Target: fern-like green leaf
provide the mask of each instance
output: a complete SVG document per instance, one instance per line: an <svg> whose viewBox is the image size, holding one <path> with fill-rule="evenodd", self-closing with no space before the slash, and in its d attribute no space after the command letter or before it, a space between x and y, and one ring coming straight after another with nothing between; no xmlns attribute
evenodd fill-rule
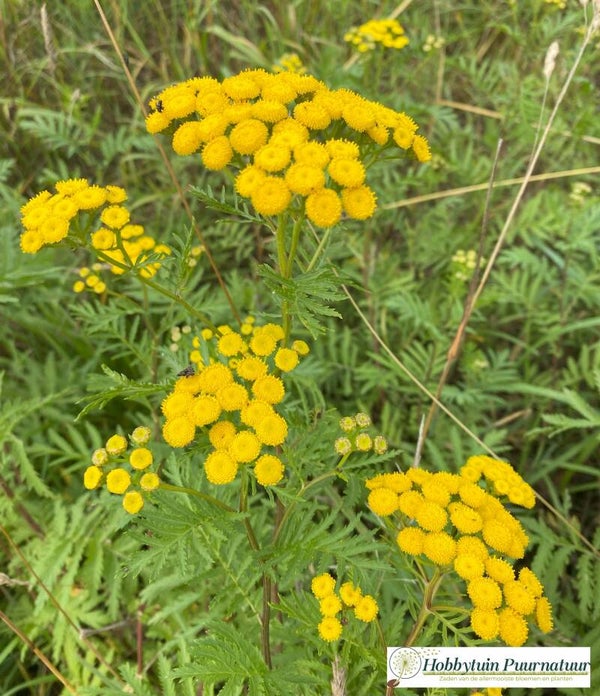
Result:
<svg viewBox="0 0 600 696"><path fill-rule="evenodd" d="M326 328L321 319L325 317L341 317L338 311L329 306L330 303L342 300L345 296L339 287L342 281L331 268L323 266L291 278L284 278L265 263L258 267L258 273L263 279L267 287L287 304L291 312L306 328L315 339L318 335L325 332Z"/></svg>
<svg viewBox="0 0 600 696"><path fill-rule="evenodd" d="M227 538L225 532L227 525L240 516L220 510L216 511L211 509L208 503L194 503L189 506L181 501L181 496L167 493L156 499L155 503L144 512L144 531L132 530L132 536L145 547L133 555L128 566L130 572L136 575L146 569L152 577L157 577L166 565L177 567L179 573L184 576L190 571L190 562L194 568L201 560L205 564L212 564L212 550L206 546Z"/></svg>
<svg viewBox="0 0 600 696"><path fill-rule="evenodd" d="M536 433L546 432L549 437L553 437L563 432L570 430L580 430L597 427L587 419L581 418L573 418L560 414L544 414L543 417L544 422L549 423L551 427L536 429Z"/></svg>
<svg viewBox="0 0 600 696"><path fill-rule="evenodd" d="M579 598L579 610L581 619L584 623L590 621L594 610L594 601L597 590L596 585L599 579L599 573L594 573L594 569L599 567L596 557L589 553L582 553L577 560L576 572L577 582L575 585Z"/></svg>
<svg viewBox="0 0 600 696"><path fill-rule="evenodd" d="M80 148L88 143L92 135L92 129L81 121L76 121L67 113L60 111L55 111L37 106L33 107L24 107L19 110L19 127L31 135L41 140L50 151L58 151L62 150L66 159L72 158Z"/></svg>
<svg viewBox="0 0 600 696"><path fill-rule="evenodd" d="M144 399L149 396L159 393L164 393L167 389L166 385L132 380L124 375L115 371L103 364L102 369L106 376L96 375L89 378L88 387L92 390L100 390L91 396L84 397L78 403L87 402L86 406L80 411L75 420L78 421L90 412L96 410L100 410L110 401L116 398L122 398L128 400ZM106 389L107 383L115 386Z"/></svg>
<svg viewBox="0 0 600 696"><path fill-rule="evenodd" d="M196 642L192 649L192 663L174 671L175 675L182 677L192 677L199 680L206 689L221 684L218 696L239 696L243 693L249 696L277 696L281 694L303 694L316 693L302 688L307 682L303 675L289 663L285 669L268 669L256 644L233 625L222 622L211 622L207 628L207 635Z"/></svg>
<svg viewBox="0 0 600 696"><path fill-rule="evenodd" d="M333 510L320 521L316 521L301 514L301 507L290 519L293 522L286 525L278 540L271 562L285 564L290 576L295 576L312 563L319 564L320 560L334 558L339 562L344 562L358 570L387 570L388 564L382 559L378 559L373 553L375 531L355 534L356 527L361 524L360 518L356 518L353 524L338 526L340 510ZM270 563L272 558L267 558L265 562ZM269 556L273 550L267 550Z"/></svg>
<svg viewBox="0 0 600 696"><path fill-rule="evenodd" d="M6 440L4 444L2 459L5 460L7 453L11 455L15 464L17 464L20 476L27 485L40 496L47 498L54 498L55 494L44 482L36 470L28 455L22 440L14 436L10 436ZM8 468L3 465L3 469Z"/></svg>
<svg viewBox="0 0 600 696"><path fill-rule="evenodd" d="M172 676L172 667L168 660L163 655L159 655L158 660L158 673L162 696L177 696L174 683Z"/></svg>
<svg viewBox="0 0 600 696"><path fill-rule="evenodd" d="M265 225L264 219L256 215L251 213L246 204L240 200L234 191L233 202L229 202L227 193L227 189L223 187L219 198L213 194L211 186L206 186L206 190L192 187L191 193L196 197L207 207L218 212L244 222Z"/></svg>

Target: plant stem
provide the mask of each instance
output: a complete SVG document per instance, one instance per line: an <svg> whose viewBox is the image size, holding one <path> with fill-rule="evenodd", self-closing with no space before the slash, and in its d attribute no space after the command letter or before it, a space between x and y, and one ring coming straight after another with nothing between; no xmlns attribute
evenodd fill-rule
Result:
<svg viewBox="0 0 600 696"><path fill-rule="evenodd" d="M281 213L278 218L278 223L276 231L276 237L277 257L280 275L285 278L289 277L287 265L287 258L285 240L285 234L287 217Z"/></svg>
<svg viewBox="0 0 600 696"><path fill-rule="evenodd" d="M377 629L379 639L381 647L382 650L385 651L387 645L380 619L378 617L375 621Z"/></svg>
<svg viewBox="0 0 600 696"><path fill-rule="evenodd" d="M270 625L271 609L270 604L272 588L272 583L271 578L263 571L262 581L263 589L263 606L261 620L261 649L266 666L272 670L272 663L270 645Z"/></svg>
<svg viewBox="0 0 600 696"><path fill-rule="evenodd" d="M283 279L289 279L291 275L291 269L290 265L291 259L288 259L286 252L285 236L287 216L283 215L279 215L276 233L277 257L278 261L279 273ZM282 321L282 325L284 332L284 345L288 344L289 337L291 329L291 318L289 310L289 304L287 300L282 300L281 307Z"/></svg>
<svg viewBox="0 0 600 696"><path fill-rule="evenodd" d="M306 269L306 273L307 272L311 271L317 261L319 257L330 237L332 228L326 228L325 232L323 236L319 242L316 250L313 256Z"/></svg>
<svg viewBox="0 0 600 696"><path fill-rule="evenodd" d="M166 483L161 481L159 485L159 489L183 493L197 497L228 512L235 513L235 509L229 506L216 498L193 489Z"/></svg>
<svg viewBox="0 0 600 696"><path fill-rule="evenodd" d="M184 308L190 315L202 322L206 326L216 332L216 329L208 317L208 316L197 310L178 294L159 284L145 277L138 273L135 277L146 286L167 297ZM133 270L132 266L128 266L117 261L104 254L101 250L96 250L96 254L98 258L112 265L125 271L129 271Z"/></svg>
<svg viewBox="0 0 600 696"><path fill-rule="evenodd" d="M303 216L299 216L295 222L292 229L292 234L290 246L290 250L287 261L287 278L291 277L293 266L299 241L300 234L304 218Z"/></svg>
<svg viewBox="0 0 600 696"><path fill-rule="evenodd" d="M10 619L4 612L0 611L0 620L33 652L44 665L56 678L62 684L66 691L76 696L77 692L60 671L50 660Z"/></svg>
<svg viewBox="0 0 600 696"><path fill-rule="evenodd" d="M239 513L244 513L244 524L250 546L255 551L260 551L260 547L257 540L247 513L248 505L248 473L246 468L242 468L239 509Z"/></svg>
<svg viewBox="0 0 600 696"><path fill-rule="evenodd" d="M406 647L410 647L414 643L422 629L427 617L432 613L431 609L434 597L443 578L444 574L437 568L434 574L430 581L426 584L423 600L419 614L404 645Z"/></svg>
<svg viewBox="0 0 600 696"><path fill-rule="evenodd" d="M271 609L270 605L272 588L272 580L264 569L262 575L262 587L263 591L262 602L262 610L260 623L261 627L261 650L266 666L271 670L272 664L270 644L270 621ZM247 469L242 469L239 505L239 509L240 513L244 513L244 523L249 543L251 547L255 552L259 552L260 548L247 513L248 509L248 485L249 477Z"/></svg>
<svg viewBox="0 0 600 696"><path fill-rule="evenodd" d="M289 504L284 513L280 518L279 522L275 529L273 536L272 543L274 545L276 544L281 531L297 501L296 499ZM336 469L313 479L307 484L303 484L298 493L298 497L301 497L309 488L326 479L339 476L337 468Z"/></svg>

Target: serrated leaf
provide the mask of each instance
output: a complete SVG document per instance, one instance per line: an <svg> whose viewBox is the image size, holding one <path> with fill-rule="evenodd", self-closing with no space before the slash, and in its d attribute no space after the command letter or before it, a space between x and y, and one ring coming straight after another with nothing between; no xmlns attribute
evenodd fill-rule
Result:
<svg viewBox="0 0 600 696"><path fill-rule="evenodd" d="M318 319L322 317L342 317L338 311L329 306L329 303L339 301L345 298L345 294L340 290L341 280L331 267L323 266L308 272L297 275L292 278L285 278L275 271L269 265L263 264L258 267L258 272L268 288L287 304L290 312L295 317L304 325L314 338L325 332L326 326Z"/></svg>
<svg viewBox="0 0 600 696"><path fill-rule="evenodd" d="M594 566L598 565L597 560L591 554L585 553L578 558L576 571L577 581L575 585L579 599L579 609L581 620L585 622L589 621L594 608L595 590L595 583L597 579L593 571Z"/></svg>
<svg viewBox="0 0 600 696"><path fill-rule="evenodd" d="M538 429L541 430L545 430L552 437L562 432L575 429L577 430L595 427L595 424L591 423L589 420L580 418L579 419L573 418L560 414L543 414L543 420L553 426L552 428Z"/></svg>
<svg viewBox="0 0 600 696"><path fill-rule="evenodd" d="M208 546L226 538L222 528L241 516L234 513L228 513L219 508L211 510L208 503L195 503L189 506L181 503L179 495L168 494L161 497L143 513L144 531L133 530L132 534L145 548L134 554L127 568L134 576L147 569L152 577L157 577L166 564L177 567L183 577L189 572L192 561L196 564L202 561L206 564L212 564L212 549Z"/></svg>
<svg viewBox="0 0 600 696"><path fill-rule="evenodd" d="M12 453L18 466L20 477L39 495L46 498L53 498L57 495L52 491L48 487L40 477L28 456L23 442L17 437L12 436L7 439L5 445L10 447L9 451Z"/></svg>
<svg viewBox="0 0 600 696"><path fill-rule="evenodd" d="M211 187L207 185L206 189L192 188L191 191L206 207L236 219L250 223L266 224L264 218L260 217L255 214L251 213L246 204L240 200L235 192L233 194L233 202L227 200L227 189L223 186L219 199L214 195Z"/></svg>
<svg viewBox="0 0 600 696"><path fill-rule="evenodd" d="M154 394L163 393L167 390L167 385L132 380L121 373L115 371L103 364L101 367L107 378L97 375L90 377L88 384L89 389L97 388L101 389L107 382L116 386L99 391L93 395L81 399L76 403L89 402L74 419L78 421L93 410L100 410L110 401L116 398L121 398L128 400L143 399Z"/></svg>

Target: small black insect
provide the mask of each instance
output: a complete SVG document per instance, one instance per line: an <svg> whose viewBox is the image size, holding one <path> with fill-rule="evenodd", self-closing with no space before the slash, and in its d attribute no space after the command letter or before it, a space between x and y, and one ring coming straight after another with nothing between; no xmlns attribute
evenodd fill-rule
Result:
<svg viewBox="0 0 600 696"><path fill-rule="evenodd" d="M195 367L191 364L189 364L189 365L177 373L177 376L183 376L188 377L193 376L196 374Z"/></svg>
<svg viewBox="0 0 600 696"><path fill-rule="evenodd" d="M162 100L158 99L155 103L155 110L160 113L163 111L163 104Z"/></svg>

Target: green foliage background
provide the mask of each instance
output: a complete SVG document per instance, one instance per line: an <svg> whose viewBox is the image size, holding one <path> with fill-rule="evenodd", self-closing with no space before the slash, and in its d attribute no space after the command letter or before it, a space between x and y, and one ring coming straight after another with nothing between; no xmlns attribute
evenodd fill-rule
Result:
<svg viewBox="0 0 600 696"><path fill-rule="evenodd" d="M208 684L205 694L218 693L222 673L238 665L222 694L253 693L329 693L330 666L315 629L319 613L308 598L310 572L320 572L334 558L379 597L386 637L395 645L405 638L415 607L398 601L399 586L410 581L392 545L372 541L379 531L360 485L322 487L300 524L281 543L280 620L274 622L274 644L290 644L276 669L266 673L253 626L216 620L257 605L256 574L228 521L204 504L167 497L133 523L110 497L85 494L80 478L93 450L118 428L125 432L142 423L160 424L158 384L164 386L183 359L168 353L169 330L190 318L155 297L149 305L133 283L106 306L70 290L83 259L61 248L26 257L18 249L18 210L27 197L63 178L78 177L126 187L136 219L177 249L170 279L185 286L187 300L219 323L232 321L227 304L207 263L197 265L191 283L185 276L191 238L188 222L92 2L48 3L0 0L0 70L4 77L0 106L0 371L0 519L8 535L0 536L2 571L0 609L85 693L123 693L91 651L93 645L136 694L194 694L198 678ZM434 393L462 313L468 284L456 278L455 251L479 248L485 189L418 201L415 197L487 182L499 138L504 142L495 177L500 184L525 172L540 118L543 123L580 45L584 11L574 0L563 10L540 0L407 1L400 18L411 41L407 49L356 56L342 38L350 27L397 10L394 4L362 1L222 2L112 0L103 7L144 101L171 83L201 73L221 78L247 67L270 67L286 52L297 52L309 71L332 87L345 86L413 116L431 141L433 162L400 169L380 163L374 183L381 209L368 224L348 224L335 234L329 253L364 313L405 366ZM442 400L470 430L506 459L574 528L570 528L543 506L522 519L533 541L528 562L543 582L556 614L556 631L535 641L552 646L591 645L597 659L600 642L600 572L597 557L572 529L598 547L598 457L600 434L600 202L599 35L578 71L536 170L564 174L532 183L468 328L463 350L442 393ZM328 330L313 341L300 323L294 333L311 341L312 353L292 380L291 396L297 419L290 447L317 476L325 471L338 416L366 410L391 443L400 467L410 466L428 399L382 351L338 289L323 284L323 298L339 314L319 317ZM261 265L270 259L271 244L254 220L223 222L198 194L188 198L239 310L267 315L275 309ZM4 694L59 694L60 686L6 624L0 625L0 691ZM437 415L424 445L423 466L454 472L479 446L442 413ZM382 693L382 658L353 635L348 644L348 694ZM488 258L513 200L515 185L499 185L492 193L482 252ZM223 182L187 159L171 160L183 187L219 192ZM463 634L450 620L434 616L421 641L454 644ZM554 39L562 46L542 115L544 52ZM144 623L144 680L136 679L136 617ZM183 485L206 485L189 479L193 464L180 457L170 468ZM75 630L31 573L25 559L80 630ZM386 464L360 461L355 473L370 476ZM574 182L587 182L592 189L578 202L572 196ZM443 36L443 49L422 50L429 34ZM301 640L290 640L286 620L301 628ZM265 529L274 504L264 505ZM595 166L595 174L572 171Z"/></svg>

